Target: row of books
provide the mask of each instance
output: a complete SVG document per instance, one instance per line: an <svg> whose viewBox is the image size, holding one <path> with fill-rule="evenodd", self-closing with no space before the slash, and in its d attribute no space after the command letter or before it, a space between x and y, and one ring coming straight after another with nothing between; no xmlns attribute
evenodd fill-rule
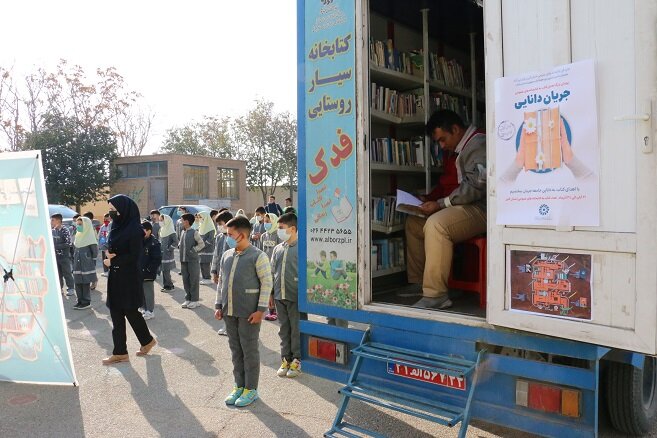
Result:
<svg viewBox="0 0 657 438"><path fill-rule="evenodd" d="M464 79L463 68L455 59L449 60L443 56L439 56L436 54L430 54L429 58L431 63L430 74L431 79L443 85L462 89L466 89L465 77Z"/></svg>
<svg viewBox="0 0 657 438"><path fill-rule="evenodd" d="M376 110L402 118L414 116L423 111L424 103L423 90L418 90L413 92L405 93L392 89L386 87L380 86L373 82L371 86L372 109Z"/></svg>
<svg viewBox="0 0 657 438"><path fill-rule="evenodd" d="M411 140L399 140L392 138L377 138L372 140L371 149L371 162L382 163L403 166L413 166L424 167L424 137L418 137Z"/></svg>
<svg viewBox="0 0 657 438"><path fill-rule="evenodd" d="M371 215L371 223L375 225L380 225L386 227L398 225L403 222L403 214L396 211L396 196L387 196L383 197L371 197L371 207L370 211Z"/></svg>
<svg viewBox="0 0 657 438"><path fill-rule="evenodd" d="M371 265L373 269L377 271L386 270L398 267L405 267L405 251L403 238L399 237L394 238L390 238L377 240L373 240L371 247Z"/></svg>
<svg viewBox="0 0 657 438"><path fill-rule="evenodd" d="M454 111L461 116L466 124L470 124L471 114L471 100L463 97L456 96L443 92L436 92L430 94L430 111L432 112L438 109L446 109Z"/></svg>
<svg viewBox="0 0 657 438"><path fill-rule="evenodd" d="M423 55L421 50L419 51L400 52L394 48L393 40L389 39L386 42L370 39L370 59L372 64L377 66L412 75L423 77Z"/></svg>

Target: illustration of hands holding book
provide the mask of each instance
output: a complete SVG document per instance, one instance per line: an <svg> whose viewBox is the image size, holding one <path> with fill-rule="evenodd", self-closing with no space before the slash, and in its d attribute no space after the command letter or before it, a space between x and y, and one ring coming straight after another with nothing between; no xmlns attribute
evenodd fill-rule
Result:
<svg viewBox="0 0 657 438"><path fill-rule="evenodd" d="M500 181L509 183L515 181L522 170L542 173L558 169L564 165L569 168L575 178L584 179L593 176L593 172L581 161L574 154L568 137L563 119L560 114L559 107L524 113L524 120L521 130L519 144L515 159L501 176Z"/></svg>

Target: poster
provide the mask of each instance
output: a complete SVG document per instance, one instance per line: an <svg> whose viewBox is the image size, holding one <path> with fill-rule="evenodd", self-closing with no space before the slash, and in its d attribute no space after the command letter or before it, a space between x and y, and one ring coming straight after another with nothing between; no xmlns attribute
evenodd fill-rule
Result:
<svg viewBox="0 0 657 438"><path fill-rule="evenodd" d="M591 254L557 253L530 251L510 250L509 276L510 282L511 310L533 313L548 316L590 321L592 317L592 283Z"/></svg>
<svg viewBox="0 0 657 438"><path fill-rule="evenodd" d="M76 380L69 343L53 246L41 159L38 151L15 153L4 153L0 155L0 270L3 274L0 283L0 380L6 381L55 384L77 384Z"/></svg>
<svg viewBox="0 0 657 438"><path fill-rule="evenodd" d="M306 3L305 20L305 94L306 194L305 209L307 229L307 299L309 303L324 304L355 310L357 285L356 158L355 142L356 138L355 39L355 0L314 0Z"/></svg>
<svg viewBox="0 0 657 438"><path fill-rule="evenodd" d="M593 60L587 60L554 68L550 71L500 78L495 83L496 139L497 216L496 223L500 225L598 226L600 222L599 193L599 154L595 74Z"/></svg>

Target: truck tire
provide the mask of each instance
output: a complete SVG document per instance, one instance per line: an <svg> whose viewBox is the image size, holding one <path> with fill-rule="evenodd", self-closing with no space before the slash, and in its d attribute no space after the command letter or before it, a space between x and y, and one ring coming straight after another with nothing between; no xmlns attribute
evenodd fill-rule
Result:
<svg viewBox="0 0 657 438"><path fill-rule="evenodd" d="M611 424L617 430L626 434L637 436L642 436L651 431L651 427L657 416L657 365L655 357L645 356L643 369L638 369L629 364L613 362L608 362L608 369L606 386L607 404Z"/></svg>

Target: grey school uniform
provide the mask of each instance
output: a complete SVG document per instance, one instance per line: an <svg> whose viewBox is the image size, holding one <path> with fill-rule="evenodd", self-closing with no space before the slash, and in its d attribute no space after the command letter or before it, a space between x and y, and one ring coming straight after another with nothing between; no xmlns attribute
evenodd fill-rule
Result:
<svg viewBox="0 0 657 438"><path fill-rule="evenodd" d="M277 245L281 243L281 242L276 232L271 233L265 232L261 237L262 246L262 250L266 253L270 260L272 256L274 249Z"/></svg>
<svg viewBox="0 0 657 438"><path fill-rule="evenodd" d="M215 246L215 232L211 231L201 236L201 237L205 245L201 252L199 252L201 274L203 279L210 279L211 273L211 265L213 258Z"/></svg>
<svg viewBox="0 0 657 438"><path fill-rule="evenodd" d="M222 233L218 233L215 239L215 243L213 256L211 266L211 274L218 274L218 271L221 260L224 253L228 248L226 241L226 236Z"/></svg>
<svg viewBox="0 0 657 438"><path fill-rule="evenodd" d="M90 284L97 281L96 266L96 262L98 254L98 244L93 244L80 248L75 247L73 269L73 273L75 284L75 289L77 296L78 304L88 305L91 301L90 288Z"/></svg>
<svg viewBox="0 0 657 438"><path fill-rule="evenodd" d="M253 228L251 234L251 241L252 245L261 250L263 249L262 242L262 234L265 233L264 224L265 223L255 222L257 223L253 225ZM253 239L253 235L260 233L261 235L260 239L256 240Z"/></svg>
<svg viewBox="0 0 657 438"><path fill-rule="evenodd" d="M233 372L236 386L251 389L257 389L260 369L260 362L258 341L261 324L249 324L248 317L256 311L264 312L267 308L268 300L272 286L272 280L270 263L265 253L251 245L240 253L233 249L227 250L222 257L219 269L220 280L217 290L215 308L222 310L230 347L233 365Z"/></svg>
<svg viewBox="0 0 657 438"><path fill-rule="evenodd" d="M280 324L279 333L281 340L281 357L289 362L301 358L301 350L299 324L300 319L307 319L305 314L300 314L298 307L298 241L289 244L285 242L278 245L274 249L271 261L274 285L273 290L278 318Z"/></svg>
<svg viewBox="0 0 657 438"><path fill-rule="evenodd" d="M174 252L179 243L177 234L173 233L160 239L162 255L161 269L163 281L163 288L168 289L173 289L174 285L171 276L171 270L176 268Z"/></svg>
<svg viewBox="0 0 657 438"><path fill-rule="evenodd" d="M74 281L72 273L72 269L70 251L72 239L69 229L62 225L58 228L52 228L52 234L54 245L57 265L60 282L60 289L64 284L64 280L68 290L74 290Z"/></svg>
<svg viewBox="0 0 657 438"><path fill-rule="evenodd" d="M179 244L181 264L181 269L183 280L184 289L186 293L185 300L195 302L199 300L199 276L200 272L199 257L198 253L203 249L204 244L197 230L191 228L187 230L183 230Z"/></svg>

